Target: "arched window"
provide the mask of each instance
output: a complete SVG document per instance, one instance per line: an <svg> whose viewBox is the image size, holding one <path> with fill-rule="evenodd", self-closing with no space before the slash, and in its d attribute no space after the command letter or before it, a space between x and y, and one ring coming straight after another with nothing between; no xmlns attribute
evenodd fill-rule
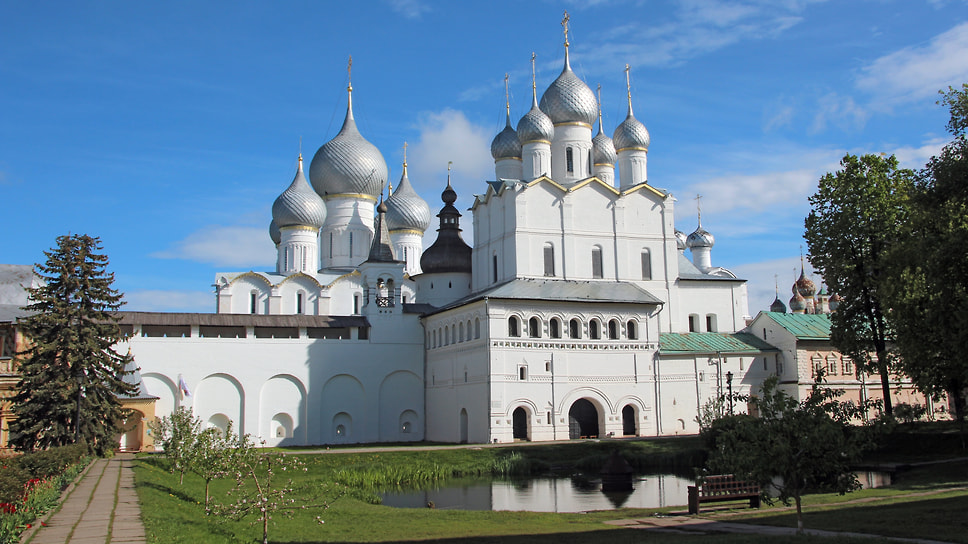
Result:
<svg viewBox="0 0 968 544"><path fill-rule="evenodd" d="M349 232L349 256L352 260L353 256L353 232Z"/></svg>
<svg viewBox="0 0 968 544"><path fill-rule="evenodd" d="M475 322L475 339L479 339L480 338L481 332L480 319L476 317Z"/></svg>
<svg viewBox="0 0 968 544"><path fill-rule="evenodd" d="M296 296L296 314L304 314L304 292L298 292Z"/></svg>
<svg viewBox="0 0 968 544"><path fill-rule="evenodd" d="M626 328L627 338L631 340L636 340L638 337L636 324L633 320L628 320Z"/></svg>
<svg viewBox="0 0 968 544"><path fill-rule="evenodd" d="M545 243L543 248L544 264L544 276L555 277L554 248L552 243Z"/></svg>
<svg viewBox="0 0 968 544"><path fill-rule="evenodd" d="M250 292L250 314L256 314L257 312L258 293L254 290Z"/></svg>
<svg viewBox="0 0 968 544"><path fill-rule="evenodd" d="M688 315L689 332L700 332L699 316L695 314Z"/></svg>
<svg viewBox="0 0 968 544"><path fill-rule="evenodd" d="M561 324L559 318L552 318L549 322L549 336L552 338L561 338Z"/></svg>
<svg viewBox="0 0 968 544"><path fill-rule="evenodd" d="M588 151L587 160L587 174L590 175L592 174L592 165L593 161L592 156L592 151L590 150Z"/></svg>
<svg viewBox="0 0 968 544"><path fill-rule="evenodd" d="M492 257L493 281L495 284L498 280L498 259L497 255L493 255Z"/></svg>
<svg viewBox="0 0 968 544"><path fill-rule="evenodd" d="M520 331L518 318L515 316L511 316L508 320L508 335L512 337L516 337L520 336Z"/></svg>
<svg viewBox="0 0 968 544"><path fill-rule="evenodd" d="M717 332L717 322L715 314L706 314L706 330L709 332Z"/></svg>
<svg viewBox="0 0 968 544"><path fill-rule="evenodd" d="M652 274L651 255L649 249L643 249L641 253L641 260L642 280L652 280Z"/></svg>
<svg viewBox="0 0 968 544"><path fill-rule="evenodd" d="M613 319L608 322L608 338L616 341L619 337L618 324L618 320Z"/></svg>
<svg viewBox="0 0 968 544"><path fill-rule="evenodd" d="M573 148L569 147L566 150L566 172L574 172L574 165Z"/></svg>
<svg viewBox="0 0 968 544"><path fill-rule="evenodd" d="M570 338L575 339L581 339L581 325L579 319L571 319L569 323L569 334Z"/></svg>
<svg viewBox="0 0 968 544"><path fill-rule="evenodd" d="M596 340L601 338L600 330L600 323L594 319L589 322L589 338Z"/></svg>
<svg viewBox="0 0 968 544"><path fill-rule="evenodd" d="M432 347L435 348L439 346L437 346L438 342L438 332L439 331L436 330L432 331Z"/></svg>
<svg viewBox="0 0 968 544"><path fill-rule="evenodd" d="M598 245L592 248L591 258L592 260L592 277L598 279L603 278L603 270L602 249Z"/></svg>
<svg viewBox="0 0 968 544"><path fill-rule="evenodd" d="M464 332L464 324L462 321L459 326L459 341L462 342L465 340Z"/></svg>
<svg viewBox="0 0 968 544"><path fill-rule="evenodd" d="M361 300L361 296L358 294L354 294L353 299L353 314L355 315L360 313Z"/></svg>
<svg viewBox="0 0 968 544"><path fill-rule="evenodd" d="M529 337L534 338L540 338L540 320L536 317L530 317L528 324L528 329Z"/></svg>
<svg viewBox="0 0 968 544"><path fill-rule="evenodd" d="M527 366L521 365L523 366L519 366L519 380L527 380Z"/></svg>

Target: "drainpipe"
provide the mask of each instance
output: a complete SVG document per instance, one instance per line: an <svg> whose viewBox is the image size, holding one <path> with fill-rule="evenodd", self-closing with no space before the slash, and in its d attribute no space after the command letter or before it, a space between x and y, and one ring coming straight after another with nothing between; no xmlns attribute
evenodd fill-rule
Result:
<svg viewBox="0 0 968 544"><path fill-rule="evenodd" d="M554 351L551 354L551 397L552 401L551 412L551 422L553 433L553 440L557 440L556 425L557 414L556 413L555 384L555 370Z"/></svg>
<svg viewBox="0 0 968 544"><path fill-rule="evenodd" d="M485 411L487 419L487 443L493 442L490 408L491 404L491 387L492 383L491 362L491 353L489 309L489 299L485 295L484 299L485 311L485 334L484 338L488 338L485 351L487 376L486 382L486 401Z"/></svg>

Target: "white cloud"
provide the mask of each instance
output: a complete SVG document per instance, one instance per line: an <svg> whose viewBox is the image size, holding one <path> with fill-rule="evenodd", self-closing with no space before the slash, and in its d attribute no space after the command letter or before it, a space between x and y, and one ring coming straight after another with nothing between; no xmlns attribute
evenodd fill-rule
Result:
<svg viewBox="0 0 968 544"><path fill-rule="evenodd" d="M935 97L939 90L968 81L968 22L964 22L935 37L926 44L904 48L879 58L863 69L857 80L858 88L869 92L880 102L887 106Z"/></svg>
<svg viewBox="0 0 968 544"><path fill-rule="evenodd" d="M236 267L264 267L275 263L276 253L268 234L268 227L262 228L243 226L207 226L189 235L181 241L175 242L170 249L152 253L150 257L168 259L182 259L219 266Z"/></svg>
<svg viewBox="0 0 968 544"><path fill-rule="evenodd" d="M819 99L818 109L810 129L810 133L819 133L826 129L829 122L844 131L861 130L870 114L865 109L857 105L852 97L842 97L835 93L828 93Z"/></svg>
<svg viewBox="0 0 968 544"><path fill-rule="evenodd" d="M131 311L195 312L213 312L215 305L215 298L213 292L201 291L161 290L136 290L126 292L124 296L126 303L122 310Z"/></svg>
<svg viewBox="0 0 968 544"><path fill-rule="evenodd" d="M389 0L388 3L393 11L409 19L418 19L423 14L431 11L431 7L427 3L420 0Z"/></svg>
<svg viewBox="0 0 968 544"><path fill-rule="evenodd" d="M897 147L888 153L895 155L899 162L901 167L915 169L923 168L932 157L940 154L942 148L949 141L945 138L931 138L918 147L906 146Z"/></svg>
<svg viewBox="0 0 968 544"><path fill-rule="evenodd" d="M764 116L765 120L763 126L764 132L769 132L790 124L796 112L795 107L791 104L785 103L782 101L777 101L764 111Z"/></svg>

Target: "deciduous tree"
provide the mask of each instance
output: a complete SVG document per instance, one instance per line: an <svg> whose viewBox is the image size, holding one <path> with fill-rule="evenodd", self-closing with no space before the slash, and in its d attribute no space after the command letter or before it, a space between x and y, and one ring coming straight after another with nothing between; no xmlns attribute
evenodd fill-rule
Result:
<svg viewBox="0 0 968 544"><path fill-rule="evenodd" d="M841 171L827 174L820 179L817 191L809 199L811 210L805 221L805 235L811 264L820 272L830 289L843 298L838 308L831 316L831 341L841 351L858 363L859 370L876 372L880 377L885 413L892 414L890 383L892 367L891 343L894 338L894 331L888 318L887 294L892 268L891 256L907 220L907 202L913 182L913 171L898 168L897 158L869 154L859 157L848 154L841 160Z"/></svg>
<svg viewBox="0 0 968 544"><path fill-rule="evenodd" d="M122 295L112 287L114 276L107 269L108 257L101 253L102 247L99 238L83 235L58 236L56 247L46 252L47 262L35 265L35 271L44 281L44 286L27 289L31 303L24 307L32 314L18 322L28 341L28 347L18 355L20 376L17 393L13 398L13 410L17 417L10 425L10 444L23 452L80 442L86 443L94 452L102 454L113 449L124 419L118 395L132 394L135 388L123 380L128 357L114 351L113 346L122 338L115 314L122 304Z"/></svg>
<svg viewBox="0 0 968 544"><path fill-rule="evenodd" d="M709 471L733 474L743 479L757 482L765 492L773 489L776 498L787 504L792 500L796 506L798 533L803 531L801 499L806 492L823 491L845 493L860 487L850 466L870 442L866 428L851 428L850 421L860 416L860 407L836 400L843 392L823 386L818 379L806 400L799 402L779 389L777 376L765 380L759 395L748 398L758 412L758 417L746 415L725 416L713 422L702 434L710 450Z"/></svg>
<svg viewBox="0 0 968 544"><path fill-rule="evenodd" d="M949 88L940 102L949 107L951 116L947 127L955 138L918 173L911 203L912 213L909 221L905 222L902 242L892 256L896 267L896 280L891 285L892 320L897 328L897 344L902 369L924 393L938 397L944 393L952 402L956 416L963 426L966 414L966 390L968 386L968 361L962 353L968 342L968 140L965 133L968 128L968 83L959 89Z"/></svg>

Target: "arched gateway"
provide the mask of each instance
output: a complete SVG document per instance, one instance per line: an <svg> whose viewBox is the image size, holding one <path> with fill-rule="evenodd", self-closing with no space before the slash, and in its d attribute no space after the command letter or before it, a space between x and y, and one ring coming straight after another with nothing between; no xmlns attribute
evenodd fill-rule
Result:
<svg viewBox="0 0 968 544"><path fill-rule="evenodd" d="M569 411L569 438L572 439L599 437L599 416L598 411L594 404L586 399L578 399L571 407Z"/></svg>

